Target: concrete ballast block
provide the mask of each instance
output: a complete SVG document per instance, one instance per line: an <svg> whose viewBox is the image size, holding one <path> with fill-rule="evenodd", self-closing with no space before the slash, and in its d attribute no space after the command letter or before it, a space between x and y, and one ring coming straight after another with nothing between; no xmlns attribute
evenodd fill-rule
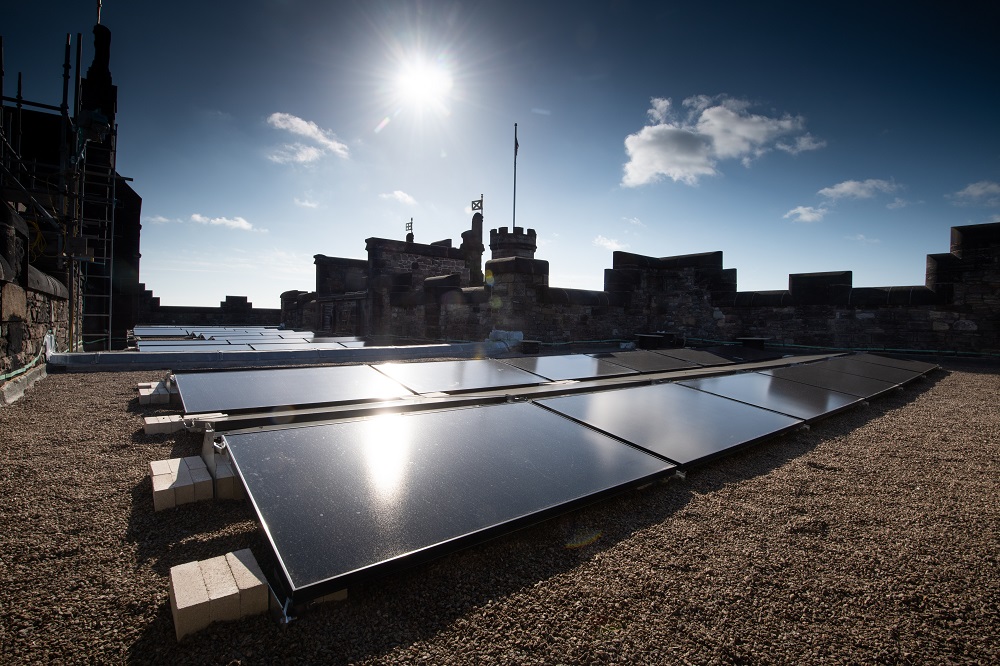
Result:
<svg viewBox="0 0 1000 666"><path fill-rule="evenodd" d="M144 418L144 434L148 435L161 434L168 434L184 430L183 416L179 415L167 415L163 416L152 416Z"/></svg>
<svg viewBox="0 0 1000 666"><path fill-rule="evenodd" d="M191 477L194 489L194 501L199 501L210 500L214 497L213 480L206 467L197 467L188 471Z"/></svg>
<svg viewBox="0 0 1000 666"><path fill-rule="evenodd" d="M210 601L211 621L222 621L235 620L241 618L240 591L225 555L198 562L201 570Z"/></svg>
<svg viewBox="0 0 1000 666"><path fill-rule="evenodd" d="M268 588L264 577L250 549L243 549L238 551L227 553L226 558L235 581L239 589L240 601L240 615L243 617L265 613L268 608Z"/></svg>
<svg viewBox="0 0 1000 666"><path fill-rule="evenodd" d="M169 597L175 628L175 633L178 640L189 634L207 627L211 621L210 598L198 561L172 567L170 571Z"/></svg>
<svg viewBox="0 0 1000 666"><path fill-rule="evenodd" d="M152 476L153 495L154 511L160 511L176 507L176 497L174 486L175 478L173 474L168 473L166 474L157 474Z"/></svg>

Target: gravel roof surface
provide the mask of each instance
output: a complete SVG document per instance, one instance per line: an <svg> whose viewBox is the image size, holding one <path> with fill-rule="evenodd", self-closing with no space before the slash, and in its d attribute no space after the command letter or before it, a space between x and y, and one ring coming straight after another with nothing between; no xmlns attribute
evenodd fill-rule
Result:
<svg viewBox="0 0 1000 666"><path fill-rule="evenodd" d="M680 479L635 491L360 588L347 601L317 605L286 627L264 616L221 624L176 642L167 597L169 567L250 546L261 561L268 551L246 503L204 502L154 514L148 461L198 453L199 437L188 434L145 436L141 418L170 411L138 406L136 383L161 379L163 372L49 375L0 412L0 663L491 663L1000 663L1000 468L1000 370L967 362L814 426L697 469Z"/></svg>

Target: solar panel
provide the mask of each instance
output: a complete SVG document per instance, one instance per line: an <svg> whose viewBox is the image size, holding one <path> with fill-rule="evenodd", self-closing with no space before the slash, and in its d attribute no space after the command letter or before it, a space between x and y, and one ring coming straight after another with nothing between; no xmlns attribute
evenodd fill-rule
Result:
<svg viewBox="0 0 1000 666"><path fill-rule="evenodd" d="M778 368L762 371L762 374L769 375L818 387L849 394L864 398L872 397L897 387L895 383L845 373L826 368L827 362Z"/></svg>
<svg viewBox="0 0 1000 666"><path fill-rule="evenodd" d="M591 356L578 354L567 354L569 355L535 356L503 359L506 363L553 381L566 380L594 379L602 377L615 377L637 373L635 371L622 365L617 365Z"/></svg>
<svg viewBox="0 0 1000 666"><path fill-rule="evenodd" d="M732 360L708 351L683 348L674 349L656 350L654 353L697 364L703 366L712 366L732 364Z"/></svg>
<svg viewBox="0 0 1000 666"><path fill-rule="evenodd" d="M252 348L257 351L306 351L318 348L301 340L285 340L274 342L255 342L249 343ZM343 349L339 343L336 347Z"/></svg>
<svg viewBox="0 0 1000 666"><path fill-rule="evenodd" d="M678 384L803 419L811 420L832 414L860 402L862 398L759 373L750 372L738 374L686 380Z"/></svg>
<svg viewBox="0 0 1000 666"><path fill-rule="evenodd" d="M707 352L724 359L741 363L779 359L786 355L784 352L767 349L761 349L739 345L720 345L697 351ZM667 353L672 354L681 350L662 350Z"/></svg>
<svg viewBox="0 0 1000 666"><path fill-rule="evenodd" d="M139 337L184 337L188 335L187 329L178 327L144 326L136 326L132 331L134 336Z"/></svg>
<svg viewBox="0 0 1000 666"><path fill-rule="evenodd" d="M543 382L543 378L493 359L476 359L478 360L405 363L386 363L374 367L417 393L444 392L457 392L537 385Z"/></svg>
<svg viewBox="0 0 1000 666"><path fill-rule="evenodd" d="M393 399L412 396L405 388L366 365L288 368L265 370L244 370L204 373L178 373L174 375L185 413L231 412L266 409L286 406L331 404Z"/></svg>
<svg viewBox="0 0 1000 666"><path fill-rule="evenodd" d="M596 358L621 365L641 373L662 372L700 367L692 362L644 350L630 351L607 352L590 354Z"/></svg>
<svg viewBox="0 0 1000 666"><path fill-rule="evenodd" d="M675 384L658 384L646 386L567 396L541 400L536 403L682 465L701 462L735 448L784 432L801 424L801 420Z"/></svg>
<svg viewBox="0 0 1000 666"><path fill-rule="evenodd" d="M188 352L192 353L209 352L214 352L251 351L250 345L241 344L228 344L224 343L195 345L178 343L174 345L159 345L151 347L147 347L143 346L138 349L142 352Z"/></svg>
<svg viewBox="0 0 1000 666"><path fill-rule="evenodd" d="M873 354L862 354L855 357L860 360L870 363L914 371L914 372L925 373L929 372L940 367L937 364L912 360L891 358Z"/></svg>
<svg viewBox="0 0 1000 666"><path fill-rule="evenodd" d="M916 371L871 363L862 360L858 357L851 356L830 359L824 362L824 367L838 371L862 376L897 384L904 384L920 376L922 373Z"/></svg>
<svg viewBox="0 0 1000 666"><path fill-rule="evenodd" d="M170 340L141 340L137 342L137 346L140 350L149 349L154 349L158 347L169 346L188 346L193 347L206 345L209 346L217 346L227 344L227 341L177 339Z"/></svg>
<svg viewBox="0 0 1000 666"><path fill-rule="evenodd" d="M274 577L289 599L297 603L409 566L533 523L667 473L673 465L526 402L410 415L384 415L362 420L290 429L224 435L229 451L278 561Z"/></svg>

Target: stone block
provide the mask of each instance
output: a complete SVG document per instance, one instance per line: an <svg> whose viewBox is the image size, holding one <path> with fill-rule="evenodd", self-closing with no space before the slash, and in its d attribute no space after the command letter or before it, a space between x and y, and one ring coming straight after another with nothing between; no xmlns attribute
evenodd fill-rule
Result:
<svg viewBox="0 0 1000 666"><path fill-rule="evenodd" d="M206 468L206 464L200 455L198 456L190 456L183 458L184 463L190 471L201 468Z"/></svg>
<svg viewBox="0 0 1000 666"><path fill-rule="evenodd" d="M217 499L236 499L235 494L235 477L229 462L217 461L215 475L215 495Z"/></svg>
<svg viewBox="0 0 1000 666"><path fill-rule="evenodd" d="M256 560L249 548L229 553L225 556L239 591L240 605L240 616L245 617L265 613L268 607L269 588Z"/></svg>
<svg viewBox="0 0 1000 666"><path fill-rule="evenodd" d="M167 434L181 431L184 429L183 418L181 415L168 415L164 416L144 417L144 433L148 435L159 434Z"/></svg>
<svg viewBox="0 0 1000 666"><path fill-rule="evenodd" d="M170 460L156 460L150 462L150 473L152 476L163 475L170 475L174 474L179 465L172 465Z"/></svg>
<svg viewBox="0 0 1000 666"><path fill-rule="evenodd" d="M175 476L171 473L165 474L157 474L152 476L153 495L154 511L160 511L176 507L176 497L174 487Z"/></svg>
<svg viewBox="0 0 1000 666"><path fill-rule="evenodd" d="M187 635L205 628L211 623L210 599L198 561L171 567L168 594L175 627L175 633L178 641Z"/></svg>
<svg viewBox="0 0 1000 666"><path fill-rule="evenodd" d="M194 501L212 500L214 496L214 486L212 477L206 467L202 466L191 469L189 471L194 489Z"/></svg>
<svg viewBox="0 0 1000 666"><path fill-rule="evenodd" d="M204 582L210 602L210 611L211 621L226 621L239 619L241 615L240 592L226 556L219 556L199 562Z"/></svg>
<svg viewBox="0 0 1000 666"><path fill-rule="evenodd" d="M175 493L175 500L177 505L195 502L195 491L193 482L189 471L186 466L181 466L177 471L173 486Z"/></svg>

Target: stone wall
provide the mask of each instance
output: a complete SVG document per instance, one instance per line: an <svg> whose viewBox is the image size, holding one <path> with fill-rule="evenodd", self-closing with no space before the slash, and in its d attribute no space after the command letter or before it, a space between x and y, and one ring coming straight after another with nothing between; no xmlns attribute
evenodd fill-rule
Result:
<svg viewBox="0 0 1000 666"><path fill-rule="evenodd" d="M905 349L996 353L1000 345L1000 223L953 228L950 252L928 256L925 285L854 288L852 271L789 275L789 289L760 292L737 291L737 270L724 268L722 252L658 258L616 251L602 291L568 289L549 286L549 263L529 257L533 230L490 234L503 256L486 262L483 287L470 285L468 265L463 254L446 243L427 245L370 238L367 289L350 293L288 292L282 296L284 322L320 330L347 329L352 334L481 341L494 329L522 331L526 338L555 342L633 338L634 334L665 331L691 339L729 341L742 337L763 337L780 344L865 349ZM497 240L523 241L524 253L507 252Z"/></svg>
<svg viewBox="0 0 1000 666"><path fill-rule="evenodd" d="M67 350L70 344L68 294L66 287L57 280L29 265L27 252L28 227L18 214L5 203L0 208L0 375L9 375L30 365L41 352L46 334L53 333L59 350Z"/></svg>
<svg viewBox="0 0 1000 666"><path fill-rule="evenodd" d="M234 326L278 326L282 320L282 310L276 309L254 308L245 296L229 296L217 307L189 306L164 306L160 304L159 298L154 296L151 290L146 290L145 285L140 284L142 294L139 300L138 315L138 323L149 325Z"/></svg>

